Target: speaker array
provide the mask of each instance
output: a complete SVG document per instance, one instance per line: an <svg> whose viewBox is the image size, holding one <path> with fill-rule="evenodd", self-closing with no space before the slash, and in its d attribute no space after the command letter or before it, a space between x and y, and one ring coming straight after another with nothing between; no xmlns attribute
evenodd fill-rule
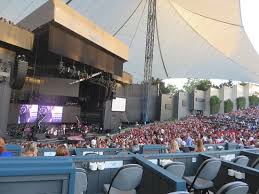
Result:
<svg viewBox="0 0 259 194"><path fill-rule="evenodd" d="M26 60L24 55L18 55L14 63L13 62L11 66L10 81L10 87L13 89L19 90L22 89L25 82L26 77L28 68L28 62Z"/></svg>

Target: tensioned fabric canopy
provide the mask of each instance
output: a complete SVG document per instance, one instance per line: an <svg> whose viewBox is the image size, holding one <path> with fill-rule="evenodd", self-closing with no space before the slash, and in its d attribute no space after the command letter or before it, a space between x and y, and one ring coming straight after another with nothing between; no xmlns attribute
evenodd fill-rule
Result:
<svg viewBox="0 0 259 194"><path fill-rule="evenodd" d="M245 32L242 21L240 5L240 0L157 0L157 16L160 41L166 68L170 78L192 77L199 78L205 78L228 79L255 82L259 82L259 57L249 40ZM112 34L116 31L129 16L136 7L140 1L138 0L73 0L70 5L80 13L94 22ZM146 1L143 0L139 8L128 23L124 27L116 36L130 46L129 61L124 65L124 69L133 75L135 82L143 81L145 44L147 9ZM47 0L26 0L25 4L18 0L13 0L8 4L9 0L2 0L0 6L4 10L0 11L0 15L16 22L20 21L24 17L41 5ZM155 44L153 70L153 77L167 78L160 58L157 41L156 39ZM143 18L139 20L143 12Z"/></svg>

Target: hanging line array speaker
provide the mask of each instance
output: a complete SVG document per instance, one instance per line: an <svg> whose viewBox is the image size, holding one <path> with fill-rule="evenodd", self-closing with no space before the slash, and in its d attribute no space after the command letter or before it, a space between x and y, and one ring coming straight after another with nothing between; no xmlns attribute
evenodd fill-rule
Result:
<svg viewBox="0 0 259 194"><path fill-rule="evenodd" d="M14 63L13 62L11 66L10 81L10 86L12 89L16 89L18 90L22 89L25 82L25 79L27 74L28 66L28 62L26 60L24 55L18 55Z"/></svg>

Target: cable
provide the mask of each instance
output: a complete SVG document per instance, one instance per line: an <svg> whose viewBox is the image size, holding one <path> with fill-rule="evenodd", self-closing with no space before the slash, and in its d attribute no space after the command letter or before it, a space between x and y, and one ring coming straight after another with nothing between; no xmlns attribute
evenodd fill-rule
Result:
<svg viewBox="0 0 259 194"><path fill-rule="evenodd" d="M147 3L147 0L145 0L145 4L140 17L138 22L137 27L134 33L130 43L129 46L129 48L131 48L133 41L134 40L136 35L139 28L139 26L143 16Z"/></svg>
<svg viewBox="0 0 259 194"><path fill-rule="evenodd" d="M239 27L243 28L243 26L238 24L228 22L214 18L204 15L200 14L201 13L193 12L193 11L188 9L184 7L179 5L179 4L176 3L177 5L181 7L185 10L190 12L201 17L205 17L204 18L212 20L218 22L230 25Z"/></svg>
<svg viewBox="0 0 259 194"><path fill-rule="evenodd" d="M120 31L127 23L135 13L143 1L144 0L140 0L139 4L137 6L133 11L131 14L122 25L113 35L114 36L116 36Z"/></svg>
<svg viewBox="0 0 259 194"><path fill-rule="evenodd" d="M67 4L66 2L67 6L69 4L74 0L68 0Z"/></svg>
<svg viewBox="0 0 259 194"><path fill-rule="evenodd" d="M163 54L162 53L160 40L159 35L158 24L157 19L157 15L155 19L156 29L156 33L158 44L159 51L161 59L165 73L168 79L168 76L169 78L168 74L164 61Z"/></svg>

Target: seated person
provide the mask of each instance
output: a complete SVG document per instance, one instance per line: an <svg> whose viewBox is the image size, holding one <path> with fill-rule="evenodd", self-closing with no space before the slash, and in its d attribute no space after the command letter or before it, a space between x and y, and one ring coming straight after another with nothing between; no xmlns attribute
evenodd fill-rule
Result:
<svg viewBox="0 0 259 194"><path fill-rule="evenodd" d="M0 139L0 157L7 157L12 156L12 153L10 152L6 152L5 145L6 145L4 140L1 136Z"/></svg>
<svg viewBox="0 0 259 194"><path fill-rule="evenodd" d="M178 141L173 140L171 143L169 152L172 153L174 153L181 152L179 148L179 146L177 142Z"/></svg>
<svg viewBox="0 0 259 194"><path fill-rule="evenodd" d="M138 153L140 150L140 146L137 140L133 140L133 146L131 147L131 151L134 153Z"/></svg>
<svg viewBox="0 0 259 194"><path fill-rule="evenodd" d="M186 146L186 142L184 141L182 141L181 144L180 150L185 153L186 153L190 152L190 148Z"/></svg>
<svg viewBox="0 0 259 194"><path fill-rule="evenodd" d="M64 145L59 145L56 150L56 156L69 156L69 151L66 145L62 144Z"/></svg>
<svg viewBox="0 0 259 194"><path fill-rule="evenodd" d="M38 151L37 146L37 144L33 142L26 144L25 147L24 151L23 156L28 157L33 157L37 156Z"/></svg>
<svg viewBox="0 0 259 194"><path fill-rule="evenodd" d="M196 145L195 152L204 152L205 150L203 143L204 142L200 139L199 138L196 142Z"/></svg>

